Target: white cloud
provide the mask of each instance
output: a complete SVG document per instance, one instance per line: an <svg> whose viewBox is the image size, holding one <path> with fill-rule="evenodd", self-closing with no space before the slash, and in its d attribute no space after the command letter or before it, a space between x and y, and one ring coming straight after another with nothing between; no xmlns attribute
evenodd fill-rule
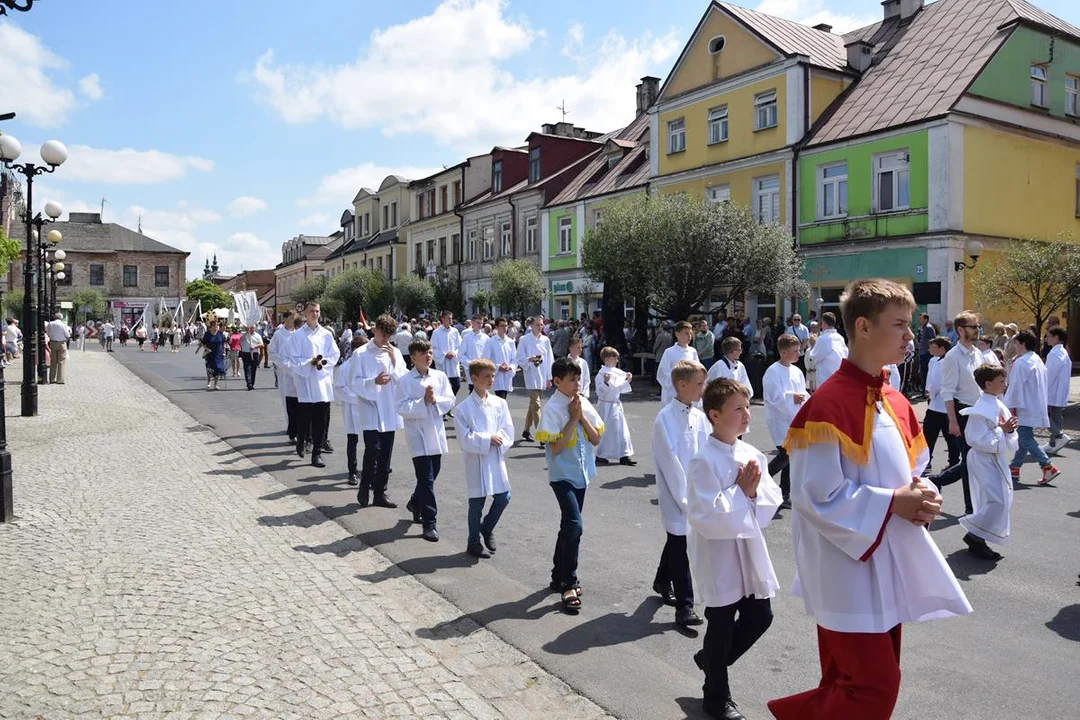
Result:
<svg viewBox="0 0 1080 720"><path fill-rule="evenodd" d="M315 227L324 228L329 226L331 219L328 214L320 212L315 212L300 219L297 224L301 228Z"/></svg>
<svg viewBox="0 0 1080 720"><path fill-rule="evenodd" d="M339 205L342 211L351 207L351 202L361 187L376 189L388 175L399 175L411 180L427 177L437 172L443 168L400 167L394 168L378 165L368 162L357 166L341 169L330 175L324 176L313 195L296 201L298 206L305 208L321 205Z"/></svg>
<svg viewBox="0 0 1080 720"><path fill-rule="evenodd" d="M72 90L60 86L49 76L49 72L66 67L66 61L44 46L38 37L27 32L9 22L0 22L0 77L3 83L3 103L5 111L14 110L22 120L43 127L55 127L63 124L69 112L78 105Z"/></svg>
<svg viewBox="0 0 1080 720"><path fill-rule="evenodd" d="M579 22L572 22L568 29L561 52L565 56L577 60L581 60L581 55L584 43L584 25Z"/></svg>
<svg viewBox="0 0 1080 720"><path fill-rule="evenodd" d="M229 275L236 274L242 270L271 269L281 260L279 247L274 247L251 232L234 232L221 243L203 242L198 244L189 260L189 267L192 259L197 260L196 264L200 270L206 258L212 258L216 254L221 273Z"/></svg>
<svg viewBox="0 0 1080 720"><path fill-rule="evenodd" d="M507 16L505 0L445 0L431 14L372 34L369 42L354 62L335 66L297 65L277 61L271 50L258 58L249 76L258 97L292 123L311 122L324 117L346 128L380 127L385 134L418 133L465 151L484 150L498 143L520 142L528 130L557 118L555 106L565 99L574 123L604 132L626 124L633 117L635 89L641 75L656 74L670 63L683 44L673 32L660 37L650 34L631 40L614 33L588 43L581 28L583 54L574 71L560 76L517 76L506 67L506 61L527 52L541 62L545 48L532 48L539 35L525 20Z"/></svg>
<svg viewBox="0 0 1080 720"><path fill-rule="evenodd" d="M268 209L267 203L261 199L249 196L240 196L229 203L228 210L233 217L245 217Z"/></svg>
<svg viewBox="0 0 1080 720"><path fill-rule="evenodd" d="M79 90L83 95L92 100L100 100L103 96L103 92L100 83L100 79L97 73L91 73L80 79L78 84Z"/></svg>
<svg viewBox="0 0 1080 720"><path fill-rule="evenodd" d="M55 179L60 180L78 180L98 183L143 185L163 182L185 176L190 169L207 172L213 169L214 161L194 156L181 156L157 150L142 151L129 148L114 150L95 148L83 145L68 146L69 156L67 162L56 170ZM24 156L37 157L39 150L37 146L24 147Z"/></svg>
<svg viewBox="0 0 1080 720"><path fill-rule="evenodd" d="M760 12L798 22L810 26L825 23L833 27L832 33L844 33L880 21L883 16L878 3L872 4L879 9L876 13L856 14L834 12L826 8L826 0L762 0L755 9Z"/></svg>

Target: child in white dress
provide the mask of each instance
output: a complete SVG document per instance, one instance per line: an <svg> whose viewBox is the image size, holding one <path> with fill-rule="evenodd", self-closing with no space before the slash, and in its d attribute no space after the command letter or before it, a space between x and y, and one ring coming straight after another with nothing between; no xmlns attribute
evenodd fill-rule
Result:
<svg viewBox="0 0 1080 720"><path fill-rule="evenodd" d="M634 452L620 395L631 392L632 374L618 368L619 352L611 347L604 347L600 353L603 366L596 376L597 410L607 430L602 436L596 451L596 465L606 465L617 460L623 465L634 466L638 463L631 458Z"/></svg>

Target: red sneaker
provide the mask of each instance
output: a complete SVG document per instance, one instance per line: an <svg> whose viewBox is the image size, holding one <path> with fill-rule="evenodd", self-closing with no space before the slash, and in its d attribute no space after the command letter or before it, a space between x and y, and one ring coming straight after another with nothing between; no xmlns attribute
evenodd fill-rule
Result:
<svg viewBox="0 0 1080 720"><path fill-rule="evenodd" d="M1060 471L1054 465L1050 464L1042 467L1042 477L1038 482L1039 485L1045 485L1049 483L1060 475Z"/></svg>
<svg viewBox="0 0 1080 720"><path fill-rule="evenodd" d="M1020 478L1020 467L1010 466L1009 470L1010 470L1011 479L1015 482L1019 482Z"/></svg>

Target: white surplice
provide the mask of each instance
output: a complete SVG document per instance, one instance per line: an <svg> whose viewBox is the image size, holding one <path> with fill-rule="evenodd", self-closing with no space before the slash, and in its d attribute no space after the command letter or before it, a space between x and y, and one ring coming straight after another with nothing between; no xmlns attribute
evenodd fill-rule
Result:
<svg viewBox="0 0 1080 720"><path fill-rule="evenodd" d="M362 432L370 430L382 432L395 431L403 428L403 421L396 408L395 383L408 372L401 351L392 345L387 349L379 348L373 341L354 352L353 357L358 359L351 369L346 380L357 396L357 404ZM383 373L389 375L390 381L383 385L377 385L376 378ZM392 363L390 352L395 357Z"/></svg>
<svg viewBox="0 0 1080 720"><path fill-rule="evenodd" d="M779 587L762 530L771 521L783 499L780 488L768 474L766 458L754 447L740 440L730 445L710 435L705 444L689 462L687 487L689 531L687 545L696 592L694 597L708 607L727 606L752 595L758 599L772 598ZM755 497L750 499L736 483L738 472L751 461L755 461L762 472Z"/></svg>
<svg viewBox="0 0 1080 720"><path fill-rule="evenodd" d="M334 386L335 396L341 405L344 429L347 435L358 435L362 433L358 405L358 399L348 380L353 370L353 366L357 361L358 353L354 353L336 369Z"/></svg>
<svg viewBox="0 0 1080 720"><path fill-rule="evenodd" d="M443 416L454 407L455 397L446 374L431 367L423 377L416 368L399 377L394 386L396 410L403 420L406 439L411 457L442 455L448 452ZM433 388L435 404L426 403L426 391L429 386Z"/></svg>
<svg viewBox="0 0 1080 720"><path fill-rule="evenodd" d="M483 400L474 392L455 408L454 419L457 436L464 455L466 489L468 498L485 497L509 491L510 485L505 460L505 453L512 446L515 431L506 401L489 392ZM501 436L503 443L500 447L491 445L491 438L495 435Z"/></svg>
<svg viewBox="0 0 1080 720"><path fill-rule="evenodd" d="M720 378L728 378L740 384L745 387L752 398L754 393L753 387L749 379L747 370L745 364L738 361L731 361L724 357L720 357L712 366L709 370L707 376L707 383Z"/></svg>
<svg viewBox="0 0 1080 720"><path fill-rule="evenodd" d="M890 513L894 489L908 485L927 464L928 451L923 450L912 470L901 432L878 403L867 465L859 465L842 455L837 442L821 442L790 450L791 463L792 537L797 562L793 593L803 598L806 609L822 627L839 632L885 633L900 623L969 614L972 609L951 570L925 527L915 525Z"/></svg>
<svg viewBox="0 0 1080 720"><path fill-rule="evenodd" d="M834 329L830 328L823 331L817 338L814 345L807 354L813 358L816 370L816 377L817 387L821 386L830 376L838 370L843 359L848 358L848 348L844 338Z"/></svg>
<svg viewBox="0 0 1080 720"><path fill-rule="evenodd" d="M678 362L684 360L691 360L695 362L700 362L696 349L691 344L684 348L677 343L665 350L659 362L655 377L661 388L661 408L673 401L676 393L671 376L672 368Z"/></svg>
<svg viewBox="0 0 1080 720"><path fill-rule="evenodd" d="M1015 409L1019 425L1034 428L1049 428L1047 371L1043 361L1035 351L1028 351L1014 359L1008 381L1008 387L1003 400L1006 407Z"/></svg>
<svg viewBox="0 0 1080 720"><path fill-rule="evenodd" d="M1013 497L1013 484L1009 468L1009 460L1018 447L1017 432L1006 433L999 425L999 420L1011 418L1012 414L1004 404L995 396L984 393L976 404L959 412L968 417L964 435L970 448L967 459L973 513L959 518L959 523L971 533L986 541L1004 545L1008 544L1010 532L1010 513Z"/></svg>
<svg viewBox="0 0 1080 720"><path fill-rule="evenodd" d="M484 347L489 339L488 335L481 331L477 332L470 329L465 331L462 335L461 343L459 351L459 358L468 378L468 365L474 360L480 359L483 355Z"/></svg>
<svg viewBox="0 0 1080 720"><path fill-rule="evenodd" d="M514 376L517 370L516 359L517 351L515 341L508 336L501 338L496 334L490 337L483 347L482 357L492 361L496 367L494 384L490 390L512 392ZM499 369L504 362L508 367L506 371Z"/></svg>
<svg viewBox="0 0 1080 720"><path fill-rule="evenodd" d="M1000 368L1002 365L996 354L992 349L980 351L983 358L983 362Z"/></svg>
<svg viewBox="0 0 1080 720"><path fill-rule="evenodd" d="M334 334L322 326L317 326L314 330L306 323L295 331L290 338L291 357L290 368L295 379L298 403L333 402L334 370L340 354ZM320 354L325 362L320 370L311 362Z"/></svg>
<svg viewBox="0 0 1080 720"><path fill-rule="evenodd" d="M617 460L634 454L628 426L620 396L631 391L631 383L626 372L616 367L602 366L596 377L597 410L605 426L605 431L596 450L596 457L611 460Z"/></svg>
<svg viewBox="0 0 1080 720"><path fill-rule="evenodd" d="M1064 345L1059 344L1051 348L1046 361L1047 377L1047 405L1055 407L1066 407L1068 403L1069 388L1072 365L1071 359L1067 350Z"/></svg>
<svg viewBox="0 0 1080 720"><path fill-rule="evenodd" d="M942 384L942 357L932 357L929 362L925 384L925 389L930 398L926 409L946 414L947 410L945 402L941 394Z"/></svg>
<svg viewBox="0 0 1080 720"><path fill-rule="evenodd" d="M790 424L803 404L795 402L795 395L802 395L804 404L808 396L802 371L793 364L785 367L781 362L774 362L765 372L763 382L763 390L766 424L774 445L778 447L783 446Z"/></svg>
<svg viewBox="0 0 1080 720"><path fill-rule="evenodd" d="M447 328L440 324L432 331L430 340L434 359L434 367L442 371L452 378L460 378L460 350L462 343L462 339L458 330L452 326ZM453 353L453 358L447 358L446 353Z"/></svg>
<svg viewBox="0 0 1080 720"><path fill-rule="evenodd" d="M545 335L536 336L531 331L522 335L517 344L516 366L522 369L526 390L545 390L551 379L551 370L554 360L549 339ZM532 359L537 357L541 358L538 366Z"/></svg>
<svg viewBox="0 0 1080 720"><path fill-rule="evenodd" d="M591 373L587 362L581 357L574 359L580 371L579 389L579 393L586 398L590 398L592 389Z"/></svg>
<svg viewBox="0 0 1080 720"><path fill-rule="evenodd" d="M706 415L696 407L686 405L676 399L657 414L653 427L652 452L656 470L656 480L658 503L665 532L677 535L687 535L687 471L690 461L705 444L712 430Z"/></svg>
<svg viewBox="0 0 1080 720"><path fill-rule="evenodd" d="M887 380L890 386L898 391L902 391L901 384L901 376L897 364L890 364L883 367L888 371L889 375Z"/></svg>

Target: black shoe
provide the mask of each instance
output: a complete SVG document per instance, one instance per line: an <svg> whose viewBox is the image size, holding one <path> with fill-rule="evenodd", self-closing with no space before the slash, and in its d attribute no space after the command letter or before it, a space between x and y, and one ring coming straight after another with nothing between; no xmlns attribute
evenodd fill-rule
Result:
<svg viewBox="0 0 1080 720"><path fill-rule="evenodd" d="M415 505L415 497L411 497L406 506L407 510L412 513L412 522L419 525L422 521L419 509Z"/></svg>
<svg viewBox="0 0 1080 720"><path fill-rule="evenodd" d="M490 555L481 544L476 544L474 545L470 545L467 549L467 554L473 557L483 559L490 558Z"/></svg>
<svg viewBox="0 0 1080 720"><path fill-rule="evenodd" d="M312 453L310 464L315 467L320 468L324 468L326 465L318 453Z"/></svg>
<svg viewBox="0 0 1080 720"><path fill-rule="evenodd" d="M303 458L305 454L305 442L298 440L295 445L295 450L297 454L300 458Z"/></svg>
<svg viewBox="0 0 1080 720"><path fill-rule="evenodd" d="M358 486L358 475L354 472L350 472L347 480L347 484L351 486Z"/></svg>
<svg viewBox="0 0 1080 720"><path fill-rule="evenodd" d="M493 532L489 532L487 533L481 532L484 544L491 553L495 553L497 550L497 543Z"/></svg>
<svg viewBox="0 0 1080 720"><path fill-rule="evenodd" d="M681 627L686 628L703 624L702 618L696 613L692 607L685 607L677 609L676 616L676 624Z"/></svg>
<svg viewBox="0 0 1080 720"><path fill-rule="evenodd" d="M782 502L779 507L779 509L789 509L792 507L791 502L789 497L785 497L787 498L783 498Z"/></svg>
<svg viewBox="0 0 1080 720"><path fill-rule="evenodd" d="M372 505L379 507L392 509L398 507L397 504L389 500L385 493L375 493Z"/></svg>
<svg viewBox="0 0 1080 720"><path fill-rule="evenodd" d="M533 439L529 431L527 430L522 433L522 437L523 441L529 442L533 441Z"/></svg>
<svg viewBox="0 0 1080 720"><path fill-rule="evenodd" d="M453 419L454 417L452 410L448 411L444 417L448 418L449 419Z"/></svg>
<svg viewBox="0 0 1080 720"><path fill-rule="evenodd" d="M676 599L670 585L666 586L660 583L654 582L653 589L662 599L665 605L674 606L676 605Z"/></svg>
<svg viewBox="0 0 1080 720"><path fill-rule="evenodd" d="M1003 556L991 549L984 540L970 533L964 536L963 540L968 546L968 550L977 557L988 560L1000 560Z"/></svg>
<svg viewBox="0 0 1080 720"><path fill-rule="evenodd" d="M636 466L638 461L632 460L629 456L625 456L620 459L619 464L627 466Z"/></svg>
<svg viewBox="0 0 1080 720"><path fill-rule="evenodd" d="M712 718L717 718L721 720L746 720L745 716L739 712L735 703L728 699L723 706L719 706L706 701L703 702L702 709L706 715Z"/></svg>
<svg viewBox="0 0 1080 720"><path fill-rule="evenodd" d="M332 454L334 451L332 447L329 442L325 442L322 448L322 452L328 454Z"/></svg>
<svg viewBox="0 0 1080 720"><path fill-rule="evenodd" d="M422 538L430 542L439 542L439 533L434 525L431 525L423 529Z"/></svg>
<svg viewBox="0 0 1080 720"><path fill-rule="evenodd" d="M361 483L358 490L357 501L360 508L365 508L369 506L370 502L370 492L369 487L362 483Z"/></svg>
<svg viewBox="0 0 1080 720"><path fill-rule="evenodd" d="M700 671L706 672L705 659L705 654L703 649L695 653L693 657L694 662Z"/></svg>
<svg viewBox="0 0 1080 720"><path fill-rule="evenodd" d="M295 445L297 440L295 435L288 435L288 440L291 445Z"/></svg>
<svg viewBox="0 0 1080 720"><path fill-rule="evenodd" d="M595 464L605 466L610 465L610 461L608 459L604 458L597 457L595 460Z"/></svg>

